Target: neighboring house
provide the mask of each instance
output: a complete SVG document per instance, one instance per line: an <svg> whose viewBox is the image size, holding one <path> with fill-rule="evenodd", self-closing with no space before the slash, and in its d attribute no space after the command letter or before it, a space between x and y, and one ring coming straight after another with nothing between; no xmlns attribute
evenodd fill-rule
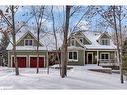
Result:
<svg viewBox="0 0 127 95"><path fill-rule="evenodd" d="M112 64L116 63L116 47L113 43L111 39L111 36L106 32L101 32L103 33L98 32L82 31L78 31L80 32L75 32L71 34L70 35L69 39L68 40L68 64L79 65L92 64L96 64L100 65L105 64Z"/></svg>
<svg viewBox="0 0 127 95"><path fill-rule="evenodd" d="M36 54L37 50L36 52L37 48L37 36L29 31L27 32L17 33L16 36L16 50L17 58L18 66L21 68L28 67L32 68L30 67L36 67L37 63L37 52ZM46 66L48 62L48 53L46 48L44 44L40 42L39 43L39 67L46 67ZM8 66L10 67L14 67L13 59L14 59L13 51L13 47L11 43L12 42L10 42L7 48L8 54Z"/></svg>

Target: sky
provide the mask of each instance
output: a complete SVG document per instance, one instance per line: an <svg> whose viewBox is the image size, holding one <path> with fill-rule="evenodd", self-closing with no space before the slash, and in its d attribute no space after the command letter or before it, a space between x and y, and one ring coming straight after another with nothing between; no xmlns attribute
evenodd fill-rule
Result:
<svg viewBox="0 0 127 95"><path fill-rule="evenodd" d="M103 23L105 20L101 18L101 16L97 14L97 15L88 20L87 18L83 18L79 25L77 26L80 26L83 31L83 29L87 30L89 29L91 31L112 31L112 29L111 28L107 28L101 27L102 23L99 23L98 20L101 20ZM15 15L15 20L17 27L21 24L27 20L31 17L32 7L31 5L28 6L24 5L23 6L19 6L17 11ZM64 21L65 6L59 5L54 5L53 7L54 9L53 8L55 23L55 27L59 28L60 27L63 25ZM83 15L87 10L87 6L86 5L82 5L84 6L80 6L82 7L78 9L80 10L76 10L78 11L74 13L72 17L70 17L70 28L72 31L74 27ZM48 16L48 20L46 20L43 26L46 27L46 31L52 31L52 24L51 13L50 15L51 11L51 6L52 8L51 4L50 6L46 6L45 15ZM28 25L29 26L34 27L36 26L35 17L33 17L29 20ZM0 6L0 9L4 11L4 13L7 7L8 6L6 6ZM122 21L122 24L125 25L126 23L127 18L126 20ZM72 13L74 11L72 10L78 6L74 6L71 10ZM102 6L106 8L108 7L106 6ZM47 18L42 19L44 20Z"/></svg>

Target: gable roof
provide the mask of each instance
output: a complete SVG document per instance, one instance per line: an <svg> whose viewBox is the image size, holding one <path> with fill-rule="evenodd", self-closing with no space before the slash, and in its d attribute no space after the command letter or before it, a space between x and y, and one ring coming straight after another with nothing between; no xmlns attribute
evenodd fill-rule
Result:
<svg viewBox="0 0 127 95"><path fill-rule="evenodd" d="M97 41L98 40L104 36L105 35L110 38L111 38L109 34L107 32L104 32L100 33L101 34L97 37Z"/></svg>
<svg viewBox="0 0 127 95"><path fill-rule="evenodd" d="M105 49L109 50L112 49L110 50L115 49L116 49L116 46L114 45L112 40L110 38L110 45L101 45L97 42L98 38L100 38L101 37L103 33L97 32L86 31L82 31L82 32L85 36L87 38L90 40L91 44L87 45L85 45L83 46L87 49L95 49L100 50L98 49L104 50L102 49L107 50ZM109 36L110 36L107 32L106 34ZM104 34L105 34L105 33L104 32Z"/></svg>
<svg viewBox="0 0 127 95"><path fill-rule="evenodd" d="M28 35L26 34L30 34L37 42L37 36L36 38L34 34L33 36L33 33L29 31L27 32L24 34L22 34L24 35L19 38L19 36L16 40L16 44L17 44L26 36ZM39 40L39 44L41 44L41 46L45 46L42 44Z"/></svg>
<svg viewBox="0 0 127 95"><path fill-rule="evenodd" d="M86 36L85 34L84 36L84 33L80 31L81 35L87 40L90 45L91 43L91 42ZM76 34L77 34L77 33L76 32Z"/></svg>
<svg viewBox="0 0 127 95"><path fill-rule="evenodd" d="M55 50L55 40L53 32L40 32L40 43L44 46L39 46L39 50ZM29 31L30 34L36 39L37 39L37 33L34 32L34 30L30 29L26 31L25 32L26 28L24 31L19 31L21 32L16 33L16 42L19 42L24 36L28 34L27 32ZM58 43L57 42L58 48L62 46L63 40L63 34L62 36L61 32L57 32L56 34ZM16 46L16 50L36 50L36 46ZM10 42L7 48L7 50L12 50L13 47L11 42ZM12 41L12 37L10 34L10 41Z"/></svg>

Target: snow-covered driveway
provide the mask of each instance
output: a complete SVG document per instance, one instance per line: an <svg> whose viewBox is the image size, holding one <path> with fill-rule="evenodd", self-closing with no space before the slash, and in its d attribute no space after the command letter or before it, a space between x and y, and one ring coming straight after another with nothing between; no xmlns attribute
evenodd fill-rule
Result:
<svg viewBox="0 0 127 95"><path fill-rule="evenodd" d="M127 89L127 82L126 80L124 84L121 84L120 81L119 74L109 74L101 73L97 72L89 71L82 66L75 66L74 69L68 71L68 77L62 79L59 75L59 70L51 69L50 68L50 73L48 76L46 69L40 69L40 73L38 74L36 74L36 69L32 69L28 68L20 69L20 74L19 76L15 76L14 69L10 68L6 68L0 67L0 89Z"/></svg>

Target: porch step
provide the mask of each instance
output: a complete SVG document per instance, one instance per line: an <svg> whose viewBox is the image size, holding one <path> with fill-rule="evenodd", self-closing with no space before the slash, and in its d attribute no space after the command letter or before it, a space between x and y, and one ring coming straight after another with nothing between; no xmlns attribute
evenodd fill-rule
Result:
<svg viewBox="0 0 127 95"><path fill-rule="evenodd" d="M112 69L110 68L102 68L98 69L89 69L87 70L93 71L105 73L112 74Z"/></svg>

